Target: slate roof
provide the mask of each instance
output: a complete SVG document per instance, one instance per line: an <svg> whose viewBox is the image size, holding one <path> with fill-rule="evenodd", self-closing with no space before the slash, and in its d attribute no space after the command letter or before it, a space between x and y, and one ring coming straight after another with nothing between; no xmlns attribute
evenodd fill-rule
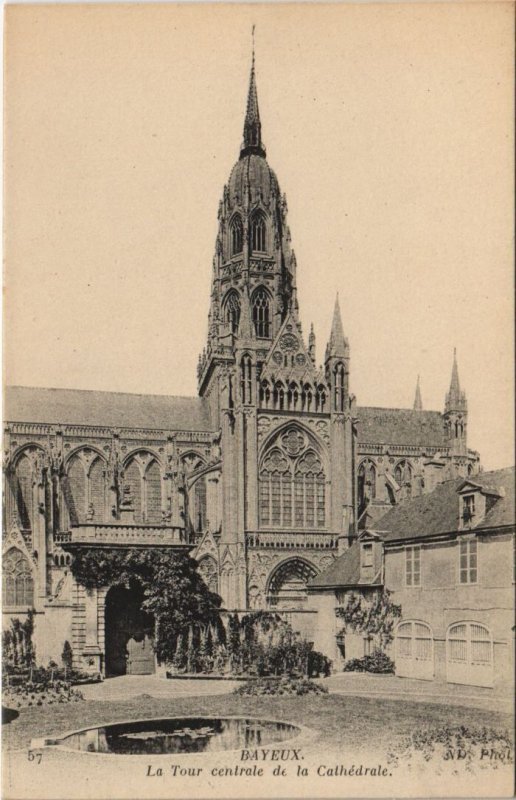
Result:
<svg viewBox="0 0 516 800"><path fill-rule="evenodd" d="M4 403L4 419L8 422L28 422L52 424L71 424L100 427L141 428L157 430L186 431L212 431L207 405L199 398L158 395L147 395L101 391L14 386L5 388Z"/></svg>
<svg viewBox="0 0 516 800"><path fill-rule="evenodd" d="M309 581L307 585L309 590L338 588L343 588L349 586L365 586L372 587L382 585L376 581L361 581L360 568L360 544L356 542L340 556L336 558L330 566L326 570Z"/></svg>
<svg viewBox="0 0 516 800"><path fill-rule="evenodd" d="M355 542L351 547L340 556L336 558L330 566L326 570L309 581L308 584L308 589L329 588L337 586L356 585L360 578L360 546Z"/></svg>
<svg viewBox="0 0 516 800"><path fill-rule="evenodd" d="M459 527L459 500L458 489L467 482L463 477L439 484L431 493L406 501L391 509L375 523L375 529L384 541L390 541L425 537L457 531ZM495 471L482 473L472 477L471 481L487 490L506 494L498 499L475 528L482 529L515 523L515 468L509 468Z"/></svg>
<svg viewBox="0 0 516 800"><path fill-rule="evenodd" d="M381 443L397 445L404 445L442 447L446 446L444 435L442 416L439 411L421 411L410 409L400 409L369 407L357 407L356 414L358 421L358 443Z"/></svg>

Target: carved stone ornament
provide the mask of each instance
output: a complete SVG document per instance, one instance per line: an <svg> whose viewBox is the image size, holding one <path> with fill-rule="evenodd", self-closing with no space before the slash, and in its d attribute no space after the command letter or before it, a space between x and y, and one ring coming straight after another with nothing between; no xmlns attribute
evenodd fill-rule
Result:
<svg viewBox="0 0 516 800"><path fill-rule="evenodd" d="M281 438L282 444L289 455L293 457L297 456L306 446L306 440L304 435L298 428L289 428Z"/></svg>
<svg viewBox="0 0 516 800"><path fill-rule="evenodd" d="M299 346L299 341L297 337L292 333L286 333L281 336L280 342L280 346L283 351L287 353L296 351Z"/></svg>

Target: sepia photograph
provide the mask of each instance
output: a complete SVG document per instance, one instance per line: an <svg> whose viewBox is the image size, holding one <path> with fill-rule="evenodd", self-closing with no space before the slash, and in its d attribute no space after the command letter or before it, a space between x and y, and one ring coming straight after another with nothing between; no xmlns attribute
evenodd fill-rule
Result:
<svg viewBox="0 0 516 800"><path fill-rule="evenodd" d="M2 607L2 790L5 800L131 800L185 798L513 797L514 787L515 568L514 361L514 6L513 2L377 3L15 3L4 5L4 205Z"/></svg>

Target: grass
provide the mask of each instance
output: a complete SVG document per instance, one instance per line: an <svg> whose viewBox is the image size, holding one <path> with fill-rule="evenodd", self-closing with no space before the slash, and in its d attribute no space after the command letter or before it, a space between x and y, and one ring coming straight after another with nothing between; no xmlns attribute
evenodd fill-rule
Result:
<svg viewBox="0 0 516 800"><path fill-rule="evenodd" d="M437 727L459 723L469 726L487 726L503 730L512 730L512 715L488 710L397 700L329 695L293 697L240 697L233 695L204 696L200 697L154 698L148 695L141 695L122 701L87 701L59 706L41 707L22 709L18 718L3 728L4 749L26 749L32 738L59 735L69 730L131 719L191 715L246 715L265 718L279 719L308 726L319 733L314 747L357 752L370 749L373 742L379 757L391 749L395 737L407 736L417 728Z"/></svg>

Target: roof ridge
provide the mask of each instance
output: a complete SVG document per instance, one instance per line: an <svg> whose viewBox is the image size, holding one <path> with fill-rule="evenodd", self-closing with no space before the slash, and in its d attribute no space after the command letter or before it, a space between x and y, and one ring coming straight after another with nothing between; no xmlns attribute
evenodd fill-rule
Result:
<svg viewBox="0 0 516 800"><path fill-rule="evenodd" d="M135 397L141 397L150 398L155 397L171 399L197 400L201 401L204 399L194 395L174 395L154 393L132 392L101 389L88 389L65 387L35 386L30 386L15 384L13 385L5 385L4 389L26 389L38 391L54 391L67 392L98 393L114 395L121 395Z"/></svg>
<svg viewBox="0 0 516 800"><path fill-rule="evenodd" d="M422 409L420 412L412 408L398 407L377 406L365 405L357 405L357 409L367 409L385 411L405 411L415 414L438 414L442 417L442 412L438 410L432 409Z"/></svg>

